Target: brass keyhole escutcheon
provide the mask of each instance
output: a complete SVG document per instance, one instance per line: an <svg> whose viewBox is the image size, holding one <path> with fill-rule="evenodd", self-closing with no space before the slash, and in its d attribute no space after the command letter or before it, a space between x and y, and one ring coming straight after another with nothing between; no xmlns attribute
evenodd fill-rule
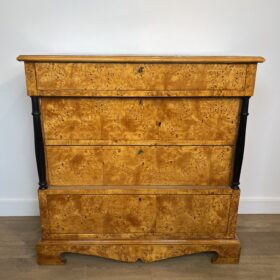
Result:
<svg viewBox="0 0 280 280"><path fill-rule="evenodd" d="M160 122L162 121L156 121L156 125L159 127L160 127L162 123Z"/></svg>
<svg viewBox="0 0 280 280"><path fill-rule="evenodd" d="M142 66L140 66L137 71L137 72L141 74L142 73L144 73L144 67Z"/></svg>

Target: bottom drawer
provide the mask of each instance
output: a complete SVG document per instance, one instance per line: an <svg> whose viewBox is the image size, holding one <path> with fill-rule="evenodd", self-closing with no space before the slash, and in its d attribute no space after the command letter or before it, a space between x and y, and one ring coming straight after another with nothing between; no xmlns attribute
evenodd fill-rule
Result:
<svg viewBox="0 0 280 280"><path fill-rule="evenodd" d="M49 194L45 195L47 191L40 198L41 216L43 212L43 226L49 235L55 238L63 238L63 236L75 235L81 238L139 238L143 237L174 238L181 236L184 238L200 238L213 237L222 238L227 236L231 197L231 194Z"/></svg>

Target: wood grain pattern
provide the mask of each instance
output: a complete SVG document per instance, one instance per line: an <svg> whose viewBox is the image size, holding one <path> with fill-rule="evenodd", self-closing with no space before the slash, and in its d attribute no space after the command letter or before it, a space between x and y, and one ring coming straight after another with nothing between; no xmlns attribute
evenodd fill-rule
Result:
<svg viewBox="0 0 280 280"><path fill-rule="evenodd" d="M172 94L170 90L143 90L139 91L131 90L84 90L77 89L73 90L66 89L68 90L37 90L36 96L53 97L53 96L60 97L140 97L144 98L149 97L210 97L214 96L219 97L241 97L246 96L251 91L246 91L245 89L239 90L218 89L204 90L172 90Z"/></svg>
<svg viewBox="0 0 280 280"><path fill-rule="evenodd" d="M63 186L72 185L225 185L229 185L231 177L233 148L230 146L47 146L46 150L48 169L48 177L50 185L59 185Z"/></svg>
<svg viewBox="0 0 280 280"><path fill-rule="evenodd" d="M162 195L160 194L169 195L181 194L184 195L195 195L193 194L201 195L232 195L234 191L231 187L227 186L177 186L173 185L161 186L163 185L149 187L136 185L134 186L104 186L98 185L100 186L50 186L46 192L39 192L40 195L53 194L51 195L60 194L65 194L67 191L67 194L92 195L115 195L119 194L142 195L150 195L155 194Z"/></svg>
<svg viewBox="0 0 280 280"><path fill-rule="evenodd" d="M193 239L204 238L234 238L230 232L234 223L229 221L229 213L236 208L231 201L233 191L230 187L186 186L157 186L111 187L97 186L95 187L51 187L46 191L39 191L41 218L44 231L44 238L50 240L110 240L114 239L161 240L182 240L188 237Z"/></svg>
<svg viewBox="0 0 280 280"><path fill-rule="evenodd" d="M239 121L241 97L253 95L257 64L265 60L260 57L150 57L42 56L21 56L17 58L25 63L28 96L40 96L43 132L49 189L39 191L40 212L42 228L42 241L37 245L38 264L63 264L61 254L65 252L94 255L129 262L140 260L147 262L193 253L211 251L217 253L216 263L239 263L240 243L235 234L240 191L231 189L233 163Z"/></svg>
<svg viewBox="0 0 280 280"><path fill-rule="evenodd" d="M237 220L238 210L240 195L240 191L238 188L237 190L233 190L231 197L231 202L229 214L228 229L228 237L230 238L234 238L236 231Z"/></svg>
<svg viewBox="0 0 280 280"><path fill-rule="evenodd" d="M257 64L249 64L247 67L246 79L245 84L245 95L248 96L252 96L254 94L255 80L256 78Z"/></svg>
<svg viewBox="0 0 280 280"><path fill-rule="evenodd" d="M156 63L219 63L261 63L265 61L264 57L254 56L96 56L60 55L21 55L17 57L17 61L22 61L29 62L27 61L38 62L104 62L111 63L115 62L122 63Z"/></svg>
<svg viewBox="0 0 280 280"><path fill-rule="evenodd" d="M206 237L212 237L218 234L227 236L228 217L223 213L228 213L230 204L230 195L214 195L210 196L200 195L95 195L48 195L49 228L50 234L119 234L124 235L129 233L133 233L178 234L182 233L187 237L193 238Z"/></svg>
<svg viewBox="0 0 280 280"><path fill-rule="evenodd" d="M238 222L240 235L244 248L241 253L240 265L211 266L210 260L216 253L201 253L148 264L138 262L137 264L125 263L121 263L118 261L108 261L108 259L99 257L81 256L82 252L78 253L64 254L61 256L67 260L67 267L38 267L34 257L34 249L39 238L39 222L38 217L0 217L1 231L0 235L1 245L1 252L4 257L0 262L1 275L3 279L25 279L28 277L34 279L46 280L53 279L76 279L91 278L100 280L109 279L115 279L122 272L120 278L133 279L150 279L154 280L173 279L211 280L216 279L237 280L268 279L272 279L276 280L280 274L279 258L280 244L280 215L254 215L251 214L247 215L238 215ZM44 252L48 252L57 253L61 250L71 248L71 244L73 249L79 250L80 245L85 245L84 241L78 243L74 241L64 243L65 247L61 246L62 242L51 243L50 251L46 247ZM189 240L189 246L195 242ZM147 251L143 248L142 254ZM187 244L186 239L183 244ZM47 246L44 241L43 246ZM89 241L85 243L89 246ZM196 245L201 244L197 241ZM214 252L213 247L210 251Z"/></svg>
<svg viewBox="0 0 280 280"><path fill-rule="evenodd" d="M125 64L113 63L109 64L95 63L36 63L37 88L40 90L65 90L69 89L96 90L171 90L220 90L224 89L233 90L242 90L244 89L247 64L163 64Z"/></svg>
<svg viewBox="0 0 280 280"><path fill-rule="evenodd" d="M214 146L212 147L211 148L211 156L209 166L210 164L209 177L209 185L224 186L224 185L229 186L227 185L232 183L232 179L233 157L235 149L235 147L229 146Z"/></svg>
<svg viewBox="0 0 280 280"><path fill-rule="evenodd" d="M41 241L37 246L38 264L63 264L67 261L61 257L63 252L85 254L98 256L126 262L135 262L138 260L145 262L150 262L183 255L196 253L207 252L211 251L216 253L215 257L212 260L213 263L226 264L234 264L239 263L240 251L240 243L237 237L235 239L229 240L193 240L171 241L164 240L156 242L157 241L133 241L121 240L97 242L92 241L88 242L74 241Z"/></svg>
<svg viewBox="0 0 280 280"><path fill-rule="evenodd" d="M213 237L217 233L224 233L224 237L226 237L228 222L228 216L224 213L228 213L230 205L230 196L226 195L168 195L159 195L157 198L157 209L156 232L173 234L171 233L184 233L185 235L195 239L201 236Z"/></svg>
<svg viewBox="0 0 280 280"><path fill-rule="evenodd" d="M41 233L42 239L47 239L49 234L49 222L48 207L47 200L48 196L47 195L48 193L44 191L39 189L38 191L39 205L40 215L41 229Z"/></svg>
<svg viewBox="0 0 280 280"><path fill-rule="evenodd" d="M219 98L163 98L147 98L143 99L139 98L60 98L46 98L42 100L41 109L44 120L43 124L46 143L54 145L81 144L92 145L96 144L103 145L117 143L133 143L136 141L141 144L172 143L181 143L194 145L199 144L208 144L231 145L235 144L238 127L240 104L240 98L227 98L223 99Z"/></svg>
<svg viewBox="0 0 280 280"><path fill-rule="evenodd" d="M36 96L37 94L37 85L36 76L35 63L30 62L26 62L25 65L26 84L27 92L29 96Z"/></svg>
<svg viewBox="0 0 280 280"><path fill-rule="evenodd" d="M65 195L48 195L48 205L50 229L50 233L57 233L61 234L66 233L87 234L94 233L101 234L134 233L142 233L153 232L156 219L156 201L155 196L151 195Z"/></svg>

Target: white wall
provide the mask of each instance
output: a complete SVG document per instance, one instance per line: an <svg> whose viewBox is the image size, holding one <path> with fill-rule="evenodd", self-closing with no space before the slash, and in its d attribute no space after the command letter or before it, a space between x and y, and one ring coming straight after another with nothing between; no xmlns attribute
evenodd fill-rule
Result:
<svg viewBox="0 0 280 280"><path fill-rule="evenodd" d="M220 0L174 0L170 1L158 0L122 0L118 1L94 0L79 1L75 0L24 0L0 0L0 132L0 215L31 215L38 214L37 199L37 176L33 144L33 133L30 101L25 92L23 63L16 62L16 56L20 54L119 54L194 55L263 55L267 61L258 68L255 96L251 99L246 148L241 179L242 198L240 212L245 213L280 213L280 122L280 96L279 89L280 77L279 72L280 66L280 0L234 0L230 1Z"/></svg>

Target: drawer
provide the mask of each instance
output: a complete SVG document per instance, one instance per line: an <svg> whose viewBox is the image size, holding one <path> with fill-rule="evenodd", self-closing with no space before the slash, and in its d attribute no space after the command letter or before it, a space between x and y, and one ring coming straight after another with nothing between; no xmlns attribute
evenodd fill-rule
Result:
<svg viewBox="0 0 280 280"><path fill-rule="evenodd" d="M41 99L41 108L43 120L43 127L46 144L96 144L129 143L133 141L142 141L144 144L165 142L176 143L194 144L235 145L238 127L240 106L241 102L240 98L46 98Z"/></svg>
<svg viewBox="0 0 280 280"><path fill-rule="evenodd" d="M78 186L87 185L193 185L201 185L226 186L230 184L232 166L233 146L118 146L46 146L46 153L48 176L48 184L55 186L70 186L74 185Z"/></svg>
<svg viewBox="0 0 280 280"><path fill-rule="evenodd" d="M228 224L228 215L230 207L230 195L159 195L157 198L157 213L156 232L168 234L180 233L184 234L201 235L207 234L209 235L219 233L226 233Z"/></svg>
<svg viewBox="0 0 280 280"><path fill-rule="evenodd" d="M124 195L88 195L58 194L56 195L47 195L49 233L58 237L64 234L78 234L83 239L82 235L95 235L94 238L101 238L102 235L107 235L103 238L114 238L114 234L120 237L125 236L130 239L134 233L134 237L145 234L146 238L150 235L167 238L181 235L185 238L190 237L194 238L205 237L226 236L228 227L228 216L230 205L230 195Z"/></svg>
<svg viewBox="0 0 280 280"><path fill-rule="evenodd" d="M154 196L150 195L140 196L142 195L56 195L49 195L47 199L50 228L51 233L101 233L115 234L118 233L141 233L152 232L154 229L156 216L156 201Z"/></svg>
<svg viewBox="0 0 280 280"><path fill-rule="evenodd" d="M137 63L35 63L36 70L37 86L37 90L82 90L121 91L131 90L140 91L147 91L151 90L156 91L205 90L235 90L240 91L244 89L247 66L246 64L182 64L164 63L160 64L154 63L145 63L141 64Z"/></svg>

